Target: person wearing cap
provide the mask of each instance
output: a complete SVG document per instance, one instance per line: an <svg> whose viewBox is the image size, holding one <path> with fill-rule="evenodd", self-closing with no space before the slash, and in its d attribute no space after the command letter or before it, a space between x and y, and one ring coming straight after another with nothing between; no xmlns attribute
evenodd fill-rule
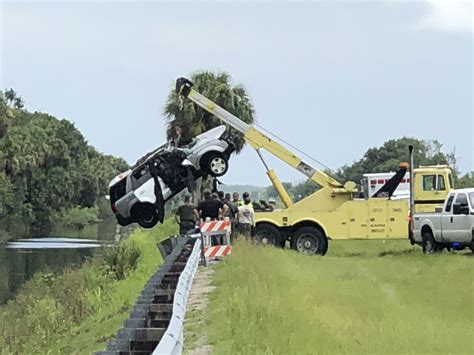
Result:
<svg viewBox="0 0 474 355"><path fill-rule="evenodd" d="M242 200L239 201L239 206L244 206L246 200L250 201L249 204L249 205L253 210L253 205L250 199L250 195L249 192L244 192L242 196Z"/></svg>

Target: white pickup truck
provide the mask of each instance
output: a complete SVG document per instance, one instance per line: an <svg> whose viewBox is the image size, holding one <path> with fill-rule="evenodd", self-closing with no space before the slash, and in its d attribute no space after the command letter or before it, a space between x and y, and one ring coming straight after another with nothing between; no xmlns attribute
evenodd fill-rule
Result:
<svg viewBox="0 0 474 355"><path fill-rule="evenodd" d="M413 236L415 243L421 245L424 253L431 253L444 250L442 248L461 250L468 247L474 252L474 188L452 190L448 195L440 212L424 214L415 214L413 224Z"/></svg>

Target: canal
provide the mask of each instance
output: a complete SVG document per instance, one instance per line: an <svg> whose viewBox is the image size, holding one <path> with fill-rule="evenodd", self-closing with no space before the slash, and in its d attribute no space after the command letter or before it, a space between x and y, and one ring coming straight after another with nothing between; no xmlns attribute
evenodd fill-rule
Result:
<svg viewBox="0 0 474 355"><path fill-rule="evenodd" d="M129 234L129 230L116 226L115 220L106 220L85 230L64 232L60 237L56 236L47 238L39 237L14 240L7 243L0 244L0 305L12 298L21 286L37 272L42 271L57 271L67 267L80 265L104 244L109 244L120 239L123 234Z"/></svg>

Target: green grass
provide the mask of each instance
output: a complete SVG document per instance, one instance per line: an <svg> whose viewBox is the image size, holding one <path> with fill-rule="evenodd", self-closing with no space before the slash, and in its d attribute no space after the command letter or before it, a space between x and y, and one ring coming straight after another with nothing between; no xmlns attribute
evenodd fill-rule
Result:
<svg viewBox="0 0 474 355"><path fill-rule="evenodd" d="M340 354L348 353L392 354L463 354L474 353L474 257L467 253L432 255L423 255L418 247L412 247L405 241L331 241L329 253L324 257L305 256L292 251L268 247L257 247L247 242L241 242L233 250L233 254L218 267L215 278L216 290L211 294L207 333L216 354Z"/></svg>
<svg viewBox="0 0 474 355"><path fill-rule="evenodd" d="M156 247L157 242L168 237L176 232L176 225L170 220L150 231L139 230L132 234L125 243L132 243L140 249L140 256L136 268L127 274L124 279L118 280L104 270L97 258L77 269L66 270L60 275L39 274L25 284L15 298L0 309L0 349L2 354L16 353L35 354L88 354L105 349L107 340L114 336L117 330L123 326L123 321L127 318L131 308L147 281L162 263L162 259Z"/></svg>

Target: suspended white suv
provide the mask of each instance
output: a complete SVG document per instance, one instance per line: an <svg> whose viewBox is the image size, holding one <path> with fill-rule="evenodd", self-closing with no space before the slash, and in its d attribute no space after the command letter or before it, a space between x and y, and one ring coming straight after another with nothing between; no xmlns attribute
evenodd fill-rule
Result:
<svg viewBox="0 0 474 355"><path fill-rule="evenodd" d="M124 226L135 222L145 228L151 228L159 222L163 222L165 211L164 203L170 199L185 188L191 191L195 188L195 181L206 174L215 177L223 176L228 171L228 161L235 147L231 139L223 137L227 127L221 125L199 135L188 144L179 148L173 147L169 144L163 145L140 159L135 166L115 177L109 184L110 204L119 224Z"/></svg>

